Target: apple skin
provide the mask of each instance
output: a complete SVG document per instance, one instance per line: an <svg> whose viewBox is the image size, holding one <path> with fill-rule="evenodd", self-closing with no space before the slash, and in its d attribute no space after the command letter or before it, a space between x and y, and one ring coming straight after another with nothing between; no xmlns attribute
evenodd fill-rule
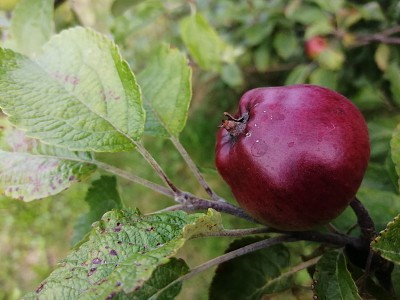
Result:
<svg viewBox="0 0 400 300"><path fill-rule="evenodd" d="M241 98L238 111L234 116L224 121L217 134L216 153L216 166L220 174L230 187L240 206L251 216L262 223L277 229L295 231L306 230L329 222L340 214L354 198L360 185L369 161L370 149L367 125L361 113L347 98L329 89L313 85L293 85L282 87L256 88L247 92Z"/></svg>
<svg viewBox="0 0 400 300"><path fill-rule="evenodd" d="M325 38L318 36L316 36L309 39L305 42L305 51L308 57L314 59L319 56L319 54L323 52L328 46L328 44Z"/></svg>

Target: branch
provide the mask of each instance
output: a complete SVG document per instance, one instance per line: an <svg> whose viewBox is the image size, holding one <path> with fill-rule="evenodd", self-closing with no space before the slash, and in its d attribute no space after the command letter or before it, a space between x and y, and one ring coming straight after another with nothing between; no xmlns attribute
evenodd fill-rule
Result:
<svg viewBox="0 0 400 300"><path fill-rule="evenodd" d="M160 211L169 211L180 210L189 211L206 210L212 208L220 212L228 213L229 214L250 221L254 223L261 223L251 217L240 208L225 201L226 200L214 201L200 198L185 192L181 194L180 205L171 206L166 208Z"/></svg>
<svg viewBox="0 0 400 300"><path fill-rule="evenodd" d="M394 27L386 29L380 32L368 35L360 36L357 37L357 41L352 45L352 47L356 47L363 46L369 44L373 42L380 42L386 44L391 44L400 45L400 38L396 37L392 37L391 35L398 33L400 33L400 26L394 26Z"/></svg>
<svg viewBox="0 0 400 300"><path fill-rule="evenodd" d="M246 254L278 244L284 243L295 242L299 240L295 238L282 236L278 237L272 238L250 244L246 246L230 252L208 261L194 268L188 273L178 278L167 285L161 289L156 292L149 300L153 300L157 299L160 294L164 291L170 287L175 284L191 278L204 271L225 262Z"/></svg>
<svg viewBox="0 0 400 300"><path fill-rule="evenodd" d="M358 249L362 248L364 245L363 241L359 238L345 235L341 234L329 233L324 233L316 231L308 231L288 232L280 231L280 232L292 237L302 240L323 243L343 247L347 245L350 245Z"/></svg>

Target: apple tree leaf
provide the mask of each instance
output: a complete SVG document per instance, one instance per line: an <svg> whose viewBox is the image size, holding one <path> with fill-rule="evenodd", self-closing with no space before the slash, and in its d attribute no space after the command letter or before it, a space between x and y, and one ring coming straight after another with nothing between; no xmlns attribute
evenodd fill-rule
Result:
<svg viewBox="0 0 400 300"><path fill-rule="evenodd" d="M38 287L35 291L25 296L25 299L35 299L39 298L52 299L105 299L121 292L128 294L141 289L152 276L157 267L167 264L188 239L195 235L211 231L220 231L222 227L220 213L210 209L207 214L202 213L188 214L182 211L167 212L148 215L143 215L139 211L129 210L113 210L105 214L100 221L96 222L86 242L84 242L63 261L58 268L49 275Z"/></svg>
<svg viewBox="0 0 400 300"><path fill-rule="evenodd" d="M122 15L124 12L128 10L132 7L139 4L145 0L115 0L112 5L111 7L111 11L113 15L117 17L118 16Z"/></svg>
<svg viewBox="0 0 400 300"><path fill-rule="evenodd" d="M347 268L344 256L341 251L329 251L323 255L321 259L318 261L314 275L314 295L319 299L330 299L334 300L339 299L357 299L362 300L358 293L357 288Z"/></svg>
<svg viewBox="0 0 400 300"><path fill-rule="evenodd" d="M146 114L145 133L154 136L169 137L170 134L178 136L185 126L192 93L191 86L191 69L188 64L187 58L180 52L176 49L171 49L168 45L163 45L144 70L138 76L138 81L141 87L144 99L144 106L146 110Z"/></svg>
<svg viewBox="0 0 400 300"><path fill-rule="evenodd" d="M392 64L389 64L385 71L384 76L385 79L389 81L392 95L394 103L398 106L400 106L400 88L399 84L400 72L400 65L394 62L390 63Z"/></svg>
<svg viewBox="0 0 400 300"><path fill-rule="evenodd" d="M391 158L393 162L398 176L400 176L400 123L393 131L391 140L390 141Z"/></svg>
<svg viewBox="0 0 400 300"><path fill-rule="evenodd" d="M13 12L10 29L11 31L11 37L15 45L14 48L17 52L27 55L37 54L41 52L42 46L49 40L52 35L54 30L53 13L53 8L54 0L21 0L18 4Z"/></svg>
<svg viewBox="0 0 400 300"><path fill-rule="evenodd" d="M89 206L89 212L79 217L75 225L75 232L72 243L74 244L79 241L90 231L92 223L101 219L104 213L113 209L123 209L123 204L117 189L117 180L115 176L110 176L102 175L99 179L93 181L87 192L85 199Z"/></svg>
<svg viewBox="0 0 400 300"><path fill-rule="evenodd" d="M138 291L131 294L129 299L140 299L167 300L174 299L178 295L180 291L182 286L182 282L176 282L166 289L165 287L175 280L184 275L189 271L189 268L185 262L181 259L171 258L169 262L156 268L153 273L151 277ZM164 289L158 296L157 293L162 289Z"/></svg>
<svg viewBox="0 0 400 300"><path fill-rule="evenodd" d="M24 132L18 130L10 126L9 122L3 122L4 133L2 145L5 149L0 151L0 191L5 195L12 198L26 201L30 201L54 195L66 189L75 183L88 177L96 168L95 164L91 164L92 157L91 153L69 151L68 149L42 144L38 140L27 137Z"/></svg>
<svg viewBox="0 0 400 300"><path fill-rule="evenodd" d="M62 32L50 39L43 49L43 53L34 60L6 49L0 49L0 106L9 117L10 121L21 129L26 130L28 136L37 138L46 143L78 151L116 152L131 149L135 141L141 138L143 132L145 115L142 105L140 89L127 63L123 61L115 44L105 37L89 29L77 27Z"/></svg>
<svg viewBox="0 0 400 300"><path fill-rule="evenodd" d="M400 265L400 215L397 215L387 226L387 228L380 232L379 236L371 242L372 249L377 252L383 257Z"/></svg>
<svg viewBox="0 0 400 300"><path fill-rule="evenodd" d="M180 31L181 37L189 52L194 61L202 68L205 70L210 70L218 72L220 71L223 53L225 49L225 44L216 31L207 21L203 15L197 12L196 14L183 18L180 23Z"/></svg>
<svg viewBox="0 0 400 300"><path fill-rule="evenodd" d="M220 264L217 269L210 288L209 299L261 299L264 294L280 292L289 288L292 282L292 277L282 276L283 270L289 266L290 260L290 254L287 248L283 244L279 244L255 252L244 255L227 262ZM229 252L260 240L260 238L246 238L234 241L228 248L226 252Z"/></svg>
<svg viewBox="0 0 400 300"><path fill-rule="evenodd" d="M289 58L296 53L299 49L298 41L294 32L285 30L280 30L282 31L277 32L274 38L273 42L273 46L279 56L285 60Z"/></svg>

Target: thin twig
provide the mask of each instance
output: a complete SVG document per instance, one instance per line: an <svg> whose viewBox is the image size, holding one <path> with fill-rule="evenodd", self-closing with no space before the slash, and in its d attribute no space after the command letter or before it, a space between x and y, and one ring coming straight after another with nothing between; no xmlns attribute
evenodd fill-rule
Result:
<svg viewBox="0 0 400 300"><path fill-rule="evenodd" d="M201 185L203 188L211 198L212 199L217 201L222 199L211 189L211 188L207 183L197 167L186 150L178 139L173 135L171 135L170 138L171 141L193 173L198 181Z"/></svg>
<svg viewBox="0 0 400 300"><path fill-rule="evenodd" d="M184 281L189 279L206 270L225 262L246 254L278 244L283 243L295 242L299 240L298 238L280 236L280 237L271 238L250 244L246 246L230 252L208 261L194 268L188 273L178 278L159 290L153 296L148 299L153 300L157 298L161 293L176 283Z"/></svg>

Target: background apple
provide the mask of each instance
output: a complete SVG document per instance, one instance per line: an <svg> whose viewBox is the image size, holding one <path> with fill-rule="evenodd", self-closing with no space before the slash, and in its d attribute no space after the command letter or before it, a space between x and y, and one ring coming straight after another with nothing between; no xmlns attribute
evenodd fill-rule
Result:
<svg viewBox="0 0 400 300"><path fill-rule="evenodd" d="M317 57L321 53L328 47L328 44L325 38L318 36L314 36L306 41L305 44L305 51L308 57L312 58L313 59Z"/></svg>

